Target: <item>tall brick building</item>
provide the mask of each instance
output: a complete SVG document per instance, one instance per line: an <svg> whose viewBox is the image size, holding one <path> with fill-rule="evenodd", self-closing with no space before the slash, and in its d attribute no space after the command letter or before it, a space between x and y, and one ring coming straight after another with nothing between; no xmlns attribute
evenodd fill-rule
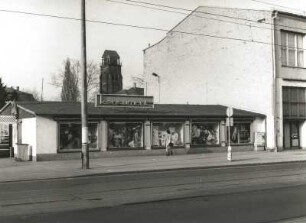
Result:
<svg viewBox="0 0 306 223"><path fill-rule="evenodd" d="M109 50L105 50L102 57L102 61L100 79L100 93L105 94L112 94L122 90L122 81L121 66L120 57L116 51Z"/></svg>

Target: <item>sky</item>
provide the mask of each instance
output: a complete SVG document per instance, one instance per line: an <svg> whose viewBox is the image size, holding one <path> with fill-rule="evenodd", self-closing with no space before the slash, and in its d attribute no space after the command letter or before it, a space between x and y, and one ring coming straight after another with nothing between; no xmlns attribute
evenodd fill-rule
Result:
<svg viewBox="0 0 306 223"><path fill-rule="evenodd" d="M0 0L0 25L1 29L0 42L0 76L4 84L9 87L11 86L30 91L35 90L41 95L42 78L43 80L43 100L59 100L60 89L51 85L51 76L63 70L63 61L68 58L79 61L81 54L81 26L80 21L55 18L18 13L15 11L39 14L45 14L63 17L81 18L81 0ZM121 57L122 65L123 84L124 88L132 86L132 76L140 76L143 72L143 49L159 41L166 35L165 31L150 30L97 23L87 22L87 60L95 62L99 64L104 50L116 50ZM129 24L139 26L152 27L170 30L186 16L184 10L172 10L180 13L169 12L152 9L153 6L122 0L86 0L86 19L105 22ZM302 10L306 10L306 0L300 0L138 0L150 3L188 9L192 10L199 6L209 6L260 9L278 9L303 14ZM139 5L152 7L150 8L140 7ZM261 2L272 3L265 4ZM162 8L168 10L171 8Z"/></svg>

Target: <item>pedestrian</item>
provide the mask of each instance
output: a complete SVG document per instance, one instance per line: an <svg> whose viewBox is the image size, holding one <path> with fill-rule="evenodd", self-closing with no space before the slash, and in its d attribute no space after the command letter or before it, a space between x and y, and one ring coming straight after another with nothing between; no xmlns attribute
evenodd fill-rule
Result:
<svg viewBox="0 0 306 223"><path fill-rule="evenodd" d="M167 128L165 142L166 156L173 155L173 151L172 150L173 144L170 130L168 129Z"/></svg>

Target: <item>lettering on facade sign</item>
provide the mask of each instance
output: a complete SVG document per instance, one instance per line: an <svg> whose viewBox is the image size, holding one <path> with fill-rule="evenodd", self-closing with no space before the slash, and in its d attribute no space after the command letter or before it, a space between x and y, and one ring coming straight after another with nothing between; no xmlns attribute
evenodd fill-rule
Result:
<svg viewBox="0 0 306 223"><path fill-rule="evenodd" d="M96 107L104 106L108 106L127 107L135 107L152 108L154 107L153 98L153 96L140 96L120 95L100 94L98 94L96 98Z"/></svg>

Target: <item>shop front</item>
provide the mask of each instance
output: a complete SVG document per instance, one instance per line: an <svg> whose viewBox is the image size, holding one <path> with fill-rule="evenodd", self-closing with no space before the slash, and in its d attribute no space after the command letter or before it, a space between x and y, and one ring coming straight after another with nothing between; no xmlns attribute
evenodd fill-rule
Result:
<svg viewBox="0 0 306 223"><path fill-rule="evenodd" d="M188 153L198 148L207 148L211 151L226 151L226 145L228 138L225 123L225 106L215 105L156 105L151 108L100 107L90 104L88 110L88 145L91 157L99 157L112 154L136 154L140 152L144 154L164 154L166 130L170 130L171 138L175 148L182 153ZM33 160L48 160L66 158L79 158L81 150L81 132L80 107L79 103L46 102L42 103L23 103L18 104L18 122L21 126L19 135L21 143L28 144L33 154ZM247 146L253 148L253 134L258 130L262 131L265 125L265 117L260 114L234 109L234 124L231 128L230 140L233 146ZM6 110L12 109L7 105Z"/></svg>
<svg viewBox="0 0 306 223"><path fill-rule="evenodd" d="M302 129L305 123L305 121L297 120L285 120L284 123L284 149L287 150L293 149L297 149L301 148L301 141L302 139L300 135L300 132L303 131Z"/></svg>
<svg viewBox="0 0 306 223"><path fill-rule="evenodd" d="M292 87L284 86L282 90L283 98L283 146L285 150L305 148L306 146L306 87Z"/></svg>

